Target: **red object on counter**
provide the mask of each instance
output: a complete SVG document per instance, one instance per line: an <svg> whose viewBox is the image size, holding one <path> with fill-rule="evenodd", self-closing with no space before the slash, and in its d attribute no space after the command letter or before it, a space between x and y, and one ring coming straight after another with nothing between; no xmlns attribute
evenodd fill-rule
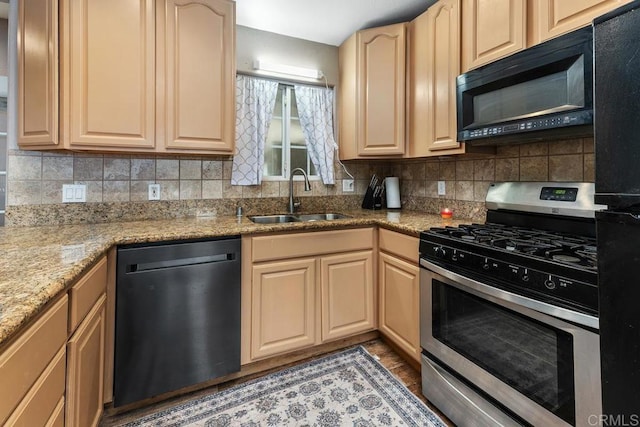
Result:
<svg viewBox="0 0 640 427"><path fill-rule="evenodd" d="M452 218L453 212L453 211L448 208L443 208L440 213L442 218L444 219L448 219Z"/></svg>

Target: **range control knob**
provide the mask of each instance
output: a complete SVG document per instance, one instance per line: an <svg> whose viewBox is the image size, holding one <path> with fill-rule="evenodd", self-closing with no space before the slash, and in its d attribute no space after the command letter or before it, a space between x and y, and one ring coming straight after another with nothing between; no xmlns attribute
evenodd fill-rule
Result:
<svg viewBox="0 0 640 427"><path fill-rule="evenodd" d="M551 275L549 275L549 277L545 280L544 284L547 289L552 290L556 288L556 284Z"/></svg>
<svg viewBox="0 0 640 427"><path fill-rule="evenodd" d="M489 260L486 258L485 257L482 267L485 270L489 270L490 268Z"/></svg>
<svg viewBox="0 0 640 427"><path fill-rule="evenodd" d="M528 269L525 268L522 275L521 280L524 282L528 282L530 279L529 272L528 274Z"/></svg>
<svg viewBox="0 0 640 427"><path fill-rule="evenodd" d="M436 246L438 247L434 247L434 252L437 257L441 258L445 258L446 254L444 247L440 246Z"/></svg>

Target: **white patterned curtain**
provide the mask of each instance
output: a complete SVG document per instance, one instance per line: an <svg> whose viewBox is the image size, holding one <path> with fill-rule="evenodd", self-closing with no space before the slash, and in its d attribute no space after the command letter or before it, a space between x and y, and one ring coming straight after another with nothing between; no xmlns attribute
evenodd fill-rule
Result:
<svg viewBox="0 0 640 427"><path fill-rule="evenodd" d="M321 177L324 184L334 184L334 154L335 140L333 134L333 91L325 88L295 85L295 94L300 122L307 146L310 158Z"/></svg>
<svg viewBox="0 0 640 427"><path fill-rule="evenodd" d="M274 110L278 87L277 82L247 76L240 75L236 76L236 152L233 158L231 185L259 185L262 180L265 144L268 130Z"/></svg>

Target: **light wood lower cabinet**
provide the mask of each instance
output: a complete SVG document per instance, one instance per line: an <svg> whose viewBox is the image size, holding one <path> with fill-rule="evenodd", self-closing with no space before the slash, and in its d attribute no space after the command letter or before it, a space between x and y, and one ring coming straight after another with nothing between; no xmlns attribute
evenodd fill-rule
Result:
<svg viewBox="0 0 640 427"><path fill-rule="evenodd" d="M419 277L418 254L418 239L387 230L380 230L379 283L379 329L384 335L416 361L420 362L419 321Z"/></svg>
<svg viewBox="0 0 640 427"><path fill-rule="evenodd" d="M369 251L350 253L320 258L321 274L322 341L335 339L376 328L374 309L375 305L373 279L373 251Z"/></svg>
<svg viewBox="0 0 640 427"><path fill-rule="evenodd" d="M104 351L105 339L105 304L106 296L102 295L69 340L67 348L68 356L67 383L67 391L65 425L82 427L97 426L103 410Z"/></svg>
<svg viewBox="0 0 640 427"><path fill-rule="evenodd" d="M67 336L68 298L64 295L41 315L37 320L0 353L0 425L5 425L5 421L10 418L13 424L21 420L46 420L50 418L57 403L64 394L64 348Z"/></svg>
<svg viewBox="0 0 640 427"><path fill-rule="evenodd" d="M254 358L263 357L304 347L314 344L316 340L315 327L316 312L315 307L315 280L316 262L314 258L305 258L296 260L264 263L253 267L252 282L252 290L251 353Z"/></svg>
<svg viewBox="0 0 640 427"><path fill-rule="evenodd" d="M244 237L242 242L243 260L243 326L242 363L247 364L251 361L308 347L351 335L373 330L377 327L376 296L374 262L374 230L370 228L359 229L278 234L268 236Z"/></svg>

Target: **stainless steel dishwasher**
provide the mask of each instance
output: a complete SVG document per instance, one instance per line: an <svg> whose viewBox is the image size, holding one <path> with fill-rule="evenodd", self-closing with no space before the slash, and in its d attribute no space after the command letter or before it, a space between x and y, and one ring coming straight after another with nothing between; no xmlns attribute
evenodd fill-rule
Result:
<svg viewBox="0 0 640 427"><path fill-rule="evenodd" d="M118 248L117 259L114 389L114 407L120 406L206 381L240 370L240 237L215 240L123 246Z"/></svg>

